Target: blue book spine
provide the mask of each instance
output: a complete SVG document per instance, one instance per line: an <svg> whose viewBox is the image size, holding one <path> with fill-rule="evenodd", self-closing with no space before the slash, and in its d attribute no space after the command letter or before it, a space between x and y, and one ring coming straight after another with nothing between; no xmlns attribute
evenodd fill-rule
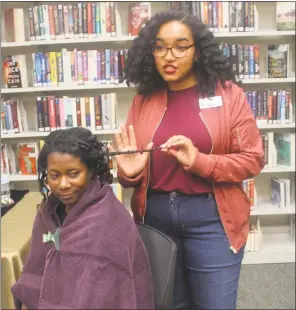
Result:
<svg viewBox="0 0 296 310"><path fill-rule="evenodd" d="M110 60L111 56L110 53L110 49L106 49L105 52L105 71L106 69L105 79L107 83L110 83L111 75L110 77L111 73Z"/></svg>
<svg viewBox="0 0 296 310"><path fill-rule="evenodd" d="M249 47L249 76L252 80L255 76L255 70L254 53L254 47L255 46L251 45Z"/></svg>
<svg viewBox="0 0 296 310"><path fill-rule="evenodd" d="M286 113L286 94L285 90L282 90L281 93L281 110L280 117L281 115L280 119L282 123L284 123L286 118L285 111Z"/></svg>
<svg viewBox="0 0 296 310"><path fill-rule="evenodd" d="M36 79L36 83L37 85L35 86L42 86L42 58L41 53L35 53L35 65Z"/></svg>

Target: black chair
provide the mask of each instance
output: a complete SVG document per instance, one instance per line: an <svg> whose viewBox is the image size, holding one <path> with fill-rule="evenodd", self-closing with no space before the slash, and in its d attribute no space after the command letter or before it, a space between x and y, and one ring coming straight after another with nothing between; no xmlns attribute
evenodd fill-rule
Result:
<svg viewBox="0 0 296 310"><path fill-rule="evenodd" d="M153 278L154 286L155 309L172 309L173 303L173 293L175 272L177 252L177 247L174 241L168 236L154 228L144 224L137 223L138 230L146 248L148 253Z"/></svg>

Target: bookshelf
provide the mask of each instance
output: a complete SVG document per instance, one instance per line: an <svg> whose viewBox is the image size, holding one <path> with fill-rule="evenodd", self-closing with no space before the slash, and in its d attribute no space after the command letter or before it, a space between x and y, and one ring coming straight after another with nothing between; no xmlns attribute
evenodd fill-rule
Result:
<svg viewBox="0 0 296 310"><path fill-rule="evenodd" d="M218 32L214 34L218 43L241 44L259 44L259 55L260 77L255 79L242 79L244 91L251 91L282 90L289 89L293 110L289 123L266 123L258 121L258 127L263 135L271 132L288 133L293 133L295 126L295 31L276 31L276 2L255 2L255 32ZM245 252L244 264L276 263L295 262L295 167L277 166L275 167L267 167L255 178L256 198L256 208L251 210L250 221L259 227L261 232L260 250ZM12 99L22 99L28 118L29 128L27 132L1 134L2 143L18 143L24 141L38 141L43 139L49 132L38 132L36 120L36 96L67 96L72 97L95 96L108 93L116 93L118 113L118 124L125 122L128 110L135 92L135 87L127 87L125 83L111 84L86 83L82 86L70 83L57 86L47 86L33 87L32 77L28 76L28 87L12 89L1 86L1 101ZM28 7L43 4L50 4L50 2L22 2L16 3L1 3L1 15L4 10L11 7L24 8L24 22L26 41L20 42L1 42L1 56L28 54L27 71L31 73L33 67L31 53L59 52L65 48L70 51L74 49L87 50L112 48L117 49L127 49L135 36L128 36L128 5L132 2L118 2L117 6L119 35L84 38L29 41ZM289 44L289 63L287 78L268 78L266 65L267 61L267 44ZM291 200L290 207L278 208L270 202L270 181L272 177L291 179ZM10 183L12 188L38 191L37 175L10 175ZM102 140L111 139L116 129L103 129L92 131ZM163 2L151 2L151 14L166 9L167 3ZM129 202L133 189L123 189L123 202L129 209Z"/></svg>

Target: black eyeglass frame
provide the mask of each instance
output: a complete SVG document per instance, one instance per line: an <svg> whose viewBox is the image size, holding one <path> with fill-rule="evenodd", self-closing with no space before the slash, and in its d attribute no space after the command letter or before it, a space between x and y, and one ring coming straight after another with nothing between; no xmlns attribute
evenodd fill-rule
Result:
<svg viewBox="0 0 296 310"><path fill-rule="evenodd" d="M166 51L164 55L162 56L158 56L154 54L153 49L155 47L157 47L157 45L153 45L152 48L152 54L156 57L162 58L166 56L169 50L171 50L172 55L176 58L182 58L186 56L188 52L188 50L192 47L196 45L194 44L192 44L188 46L183 46L181 47L186 48L186 51L184 55L182 56L175 56L173 52L173 48L178 47L176 46L171 47L169 48L164 46L160 46L166 49Z"/></svg>

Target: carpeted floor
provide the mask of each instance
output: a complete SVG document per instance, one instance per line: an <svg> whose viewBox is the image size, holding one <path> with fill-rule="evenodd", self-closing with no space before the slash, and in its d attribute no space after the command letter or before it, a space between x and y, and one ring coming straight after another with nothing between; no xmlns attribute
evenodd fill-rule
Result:
<svg viewBox="0 0 296 310"><path fill-rule="evenodd" d="M251 265L243 265L241 274L239 287L237 309L295 309L295 263L290 263L288 264L273 264Z"/></svg>

